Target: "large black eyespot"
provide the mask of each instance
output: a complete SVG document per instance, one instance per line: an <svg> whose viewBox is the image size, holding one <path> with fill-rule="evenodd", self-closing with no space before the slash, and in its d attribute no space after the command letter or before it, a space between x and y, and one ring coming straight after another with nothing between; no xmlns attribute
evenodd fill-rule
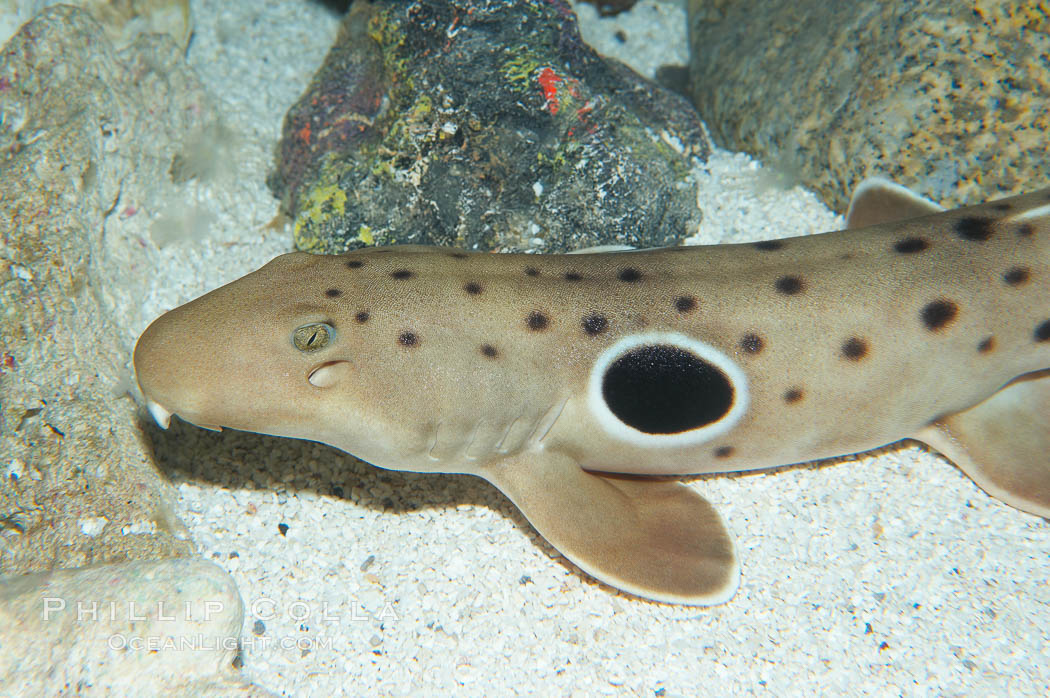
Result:
<svg viewBox="0 0 1050 698"><path fill-rule="evenodd" d="M734 404L735 390L730 379L719 367L680 347L667 344L653 344L634 348L613 361L602 378L602 396L610 411L624 423L644 433L661 435L674 434L699 428L719 421L729 413Z"/></svg>
<svg viewBox="0 0 1050 698"><path fill-rule="evenodd" d="M295 347L304 352L315 352L329 345L335 338L335 329L330 324L320 322L304 325L294 330L292 340Z"/></svg>

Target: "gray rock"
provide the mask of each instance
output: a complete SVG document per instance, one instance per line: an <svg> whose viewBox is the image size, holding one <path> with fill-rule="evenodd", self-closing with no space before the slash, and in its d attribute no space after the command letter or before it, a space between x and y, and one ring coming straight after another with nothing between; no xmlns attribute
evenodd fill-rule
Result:
<svg viewBox="0 0 1050 698"><path fill-rule="evenodd" d="M232 667L244 610L231 577L213 564L189 558L195 547L174 512L175 489L157 470L134 403L127 395L133 386L129 362L135 335L127 323L140 299L127 289L144 289L154 272L141 251L153 217L140 213L177 199L178 186L199 175L200 145L220 129L208 98L171 37L141 34L123 51L114 50L102 28L84 10L56 5L23 27L0 56L0 363L0 576L0 694L49 695L72 692L102 695L270 695L244 682ZM131 600L146 614L132 618ZM192 643L172 650L170 641Z"/></svg>
<svg viewBox="0 0 1050 698"><path fill-rule="evenodd" d="M245 685L232 664L239 651L239 636L243 620L243 603L231 577L219 567L205 560L177 559L154 562L127 562L0 579L0 691L7 695L56 695L67 692L101 695L266 695L262 690Z"/></svg>
<svg viewBox="0 0 1050 698"><path fill-rule="evenodd" d="M136 263L131 249L138 244L120 225L121 220L170 181L169 172L184 140L211 120L209 103L173 41L160 35L141 36L125 52L116 53L100 28L84 11L56 5L25 26L5 47L0 60L0 295L0 527L0 573L9 575L98 562L192 554L193 546L173 512L174 490L156 469L140 431L136 407L125 394L132 384L128 363L133 337L117 318L129 316L111 291L118 284L141 285L152 271Z"/></svg>
<svg viewBox="0 0 1050 698"><path fill-rule="evenodd" d="M948 206L1046 185L1049 159L1044 137L1050 129L1050 63L1050 20L1036 3L983 2L928 0L907 3L863 2L831 3L820 0L771 0L762 3L689 1L692 93L699 110L717 142L731 149L748 151L818 191L835 210L844 211L852 187L870 175L885 175Z"/></svg>
<svg viewBox="0 0 1050 698"><path fill-rule="evenodd" d="M120 49L130 45L138 35L145 33L168 33L184 50L188 44L193 30L189 0L34 0L30 2L23 0L0 0L0 42L6 42L24 22L28 21L47 7L59 4L78 6L85 10L102 25L109 40Z"/></svg>
<svg viewBox="0 0 1050 698"><path fill-rule="evenodd" d="M302 97L286 116L272 187L294 222L296 247L305 251L334 253L372 244L423 243L482 249L559 251L614 242L641 247L672 245L695 233L699 221L690 169L694 158L705 159L709 148L698 118L686 100L649 82L619 62L603 59L581 40L573 13L562 0L415 2L380 0L354 4L330 53Z"/></svg>

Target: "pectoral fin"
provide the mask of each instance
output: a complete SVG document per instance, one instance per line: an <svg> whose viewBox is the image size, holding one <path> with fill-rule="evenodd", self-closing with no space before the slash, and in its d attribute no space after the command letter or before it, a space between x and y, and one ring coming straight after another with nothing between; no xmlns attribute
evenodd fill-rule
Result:
<svg viewBox="0 0 1050 698"><path fill-rule="evenodd" d="M501 462L481 473L515 503L530 522L555 548L586 572L600 580L635 595L663 602L696 605L713 605L727 601L738 587L739 569L729 534L716 510L690 488L676 481L598 475L582 470L574 460L561 454L541 452L520 455Z"/></svg>
<svg viewBox="0 0 1050 698"><path fill-rule="evenodd" d="M1050 375L1044 372L1018 379L976 406L936 421L914 437L932 446L950 459L987 492L1014 507L1039 516L1050 518L1050 398Z"/></svg>

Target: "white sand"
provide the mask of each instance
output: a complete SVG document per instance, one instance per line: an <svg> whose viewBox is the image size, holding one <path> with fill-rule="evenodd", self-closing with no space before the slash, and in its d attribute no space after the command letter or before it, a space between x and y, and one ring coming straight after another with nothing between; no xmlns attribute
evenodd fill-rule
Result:
<svg viewBox="0 0 1050 698"><path fill-rule="evenodd" d="M700 477L693 484L721 510L737 540L743 571L741 590L729 604L708 609L663 606L627 597L578 573L542 541L498 492L475 478L385 473L325 446L237 433L215 434L179 424L156 441L163 461L181 463L179 513L205 554L231 570L248 605L244 670L255 682L287 695L517 694L770 695L1044 695L1050 682L1050 525L989 498L945 460L913 447L760 474ZM130 329L139 332L155 315L262 264L291 245L289 231L263 231L277 207L264 185L283 114L307 83L334 37L338 19L313 2L194 2L197 31L188 58L226 103L226 124L241 136L228 154L236 172L186 189L199 208L186 222L202 234L143 252L159 273ZM840 221L807 192L772 190L773 177L746 156L717 152L700 174L703 241L740 241L833 229ZM601 50L616 50L615 27L625 26L629 41L619 51L651 62L640 67L650 72L660 61L645 36L678 39L674 60L684 62L684 11L677 3L647 3L613 21L587 22Z"/></svg>

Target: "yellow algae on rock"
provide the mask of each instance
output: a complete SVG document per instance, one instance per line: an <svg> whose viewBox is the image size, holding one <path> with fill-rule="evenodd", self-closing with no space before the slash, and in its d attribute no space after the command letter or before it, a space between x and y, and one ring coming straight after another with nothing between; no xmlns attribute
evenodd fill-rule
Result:
<svg viewBox="0 0 1050 698"><path fill-rule="evenodd" d="M319 248L320 242L316 235L304 235L309 223L315 226L323 223L334 216L340 216L345 213L347 198L346 193L335 184L320 186L308 192L305 201L296 218L294 226L294 237L297 248L304 251L310 251Z"/></svg>

